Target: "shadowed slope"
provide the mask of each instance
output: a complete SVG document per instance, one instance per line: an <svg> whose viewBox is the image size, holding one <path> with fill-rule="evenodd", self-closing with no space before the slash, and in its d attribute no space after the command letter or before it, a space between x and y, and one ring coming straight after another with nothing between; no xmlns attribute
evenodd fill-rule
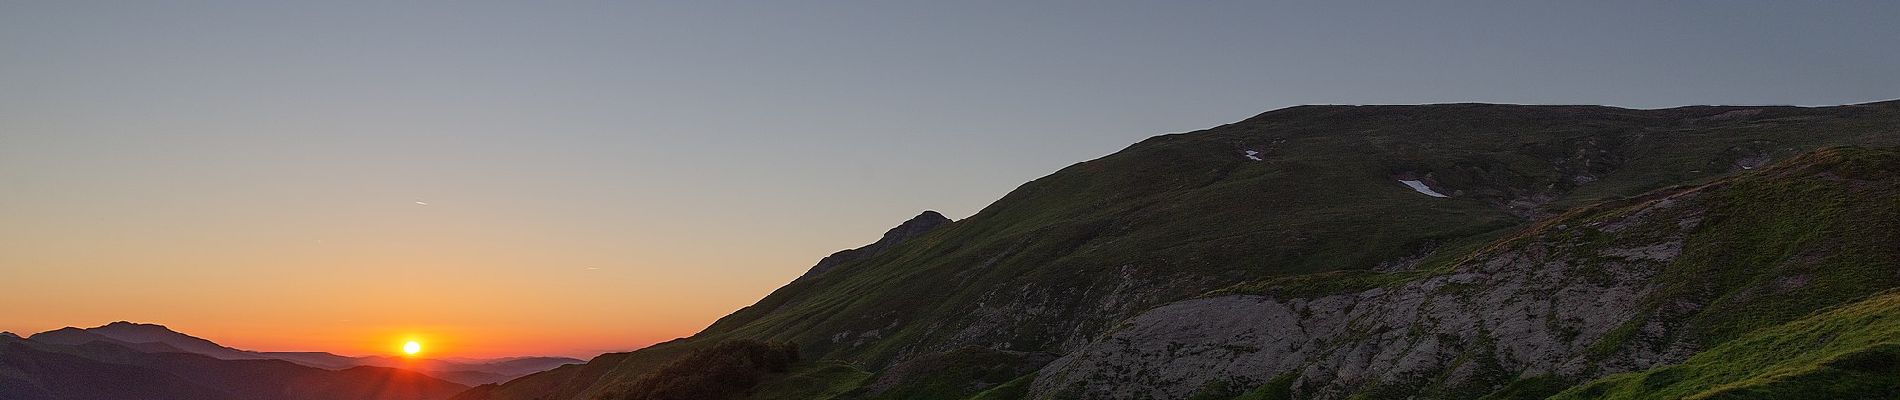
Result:
<svg viewBox="0 0 1900 400"><path fill-rule="evenodd" d="M448 360L375 356L351 357L322 352L260 352L230 348L211 341L174 331L162 325L120 321L93 328L68 327L36 334L31 337L35 342L78 346L94 342L105 342L148 353L189 353L227 360L283 360L301 365L331 370L343 370L365 366L391 368L422 372L431 376L466 385L496 383L563 365L580 363L581 360L562 357L519 357L489 360L476 359Z"/></svg>
<svg viewBox="0 0 1900 400"><path fill-rule="evenodd" d="M1789 324L1754 332L1700 354L1682 363L1635 373L1616 375L1563 392L1552 399L1738 399L1761 398L1790 399L1854 399L1891 398L1900 393L1900 341L1900 295L1887 294L1821 313Z"/></svg>
<svg viewBox="0 0 1900 400"><path fill-rule="evenodd" d="M30 340L9 340L0 354L0 375L18 381L17 396L6 399L120 399L135 398L328 400L339 399L400 400L430 400L447 398L468 388L415 372L379 367L358 367L340 371L325 370L278 360L224 360L187 352L147 353L106 341L95 341L77 345L40 343Z"/></svg>

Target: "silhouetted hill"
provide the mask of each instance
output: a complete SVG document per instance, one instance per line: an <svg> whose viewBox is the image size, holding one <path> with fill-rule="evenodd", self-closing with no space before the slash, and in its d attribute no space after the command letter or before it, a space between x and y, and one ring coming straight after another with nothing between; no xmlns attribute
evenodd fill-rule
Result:
<svg viewBox="0 0 1900 400"><path fill-rule="evenodd" d="M454 361L373 356L351 357L322 352L260 352L237 349L175 331L162 325L119 321L92 328L63 328L33 335L31 339L37 342L77 346L95 342L109 343L147 353L191 353L224 360L280 360L320 369L342 370L365 366L412 370L465 385L496 383L567 364L581 363L582 360L560 357L516 357L490 360L474 359Z"/></svg>
<svg viewBox="0 0 1900 400"><path fill-rule="evenodd" d="M101 362L73 355L41 350L22 342L0 343L0 373L0 394L0 398L15 400L150 399L209 400L240 399L228 393L210 388L166 372L135 366Z"/></svg>
<svg viewBox="0 0 1900 400"><path fill-rule="evenodd" d="M278 359L315 367L330 369L346 369L352 367L365 365L363 357L350 357L324 352L256 352L265 358Z"/></svg>
<svg viewBox="0 0 1900 400"><path fill-rule="evenodd" d="M426 400L446 398L468 387L413 372L389 368L361 367L338 371L315 368L278 360L224 360L187 352L147 353L106 341L95 341L77 345L42 343L29 339L8 341L0 351L0 376L9 380L0 398L12 400L65 399L257 399L312 400L366 399L387 400Z"/></svg>
<svg viewBox="0 0 1900 400"><path fill-rule="evenodd" d="M554 357L536 356L534 357L516 357L499 359L479 363L483 366L480 371L496 373L513 378L536 372L549 370L560 366L581 363L586 361L564 357Z"/></svg>
<svg viewBox="0 0 1900 400"><path fill-rule="evenodd" d="M162 343L184 351L222 359L262 359L266 357L257 353L227 347L202 338L195 337L174 331L162 325L117 321L98 327L85 329L85 331L128 343Z"/></svg>
<svg viewBox="0 0 1900 400"><path fill-rule="evenodd" d="M94 342L107 342L144 352L158 353L171 352L189 352L166 343L158 342L145 343L141 342L128 342L101 335L84 329L68 327L32 335L30 339L42 343L69 345L81 345Z"/></svg>

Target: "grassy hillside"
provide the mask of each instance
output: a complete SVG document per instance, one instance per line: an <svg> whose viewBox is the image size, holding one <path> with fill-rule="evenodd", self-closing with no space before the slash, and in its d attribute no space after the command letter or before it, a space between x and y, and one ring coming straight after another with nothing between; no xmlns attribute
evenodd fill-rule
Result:
<svg viewBox="0 0 1900 400"><path fill-rule="evenodd" d="M1660 277L1671 285L1656 297L1656 303L1689 298L1708 301L1711 305L1695 313L1691 322L1698 330L1687 334L1706 343L1719 343L1752 330L1791 320L1817 309L1835 305L1900 284L1900 250L1893 239L1900 236L1900 153L1890 149L1832 148L1794 158L1770 170L1741 176L1721 190L1712 192L1715 213L1705 216L1708 226L1685 246L1684 255Z"/></svg>
<svg viewBox="0 0 1900 400"><path fill-rule="evenodd" d="M1266 279L1213 292L1199 300L1172 304L1129 320L1055 368L1039 370L1038 398L1185 398L1233 399L1255 388L1289 387L1276 382L1293 376L1292 398L1541 398L1600 375L1681 361L1697 350L1721 345L1737 336L1900 286L1900 161L1900 148L1830 147L1708 183L1667 188L1643 195L1582 206L1478 246L1448 246L1446 256L1425 257L1413 271L1341 271ZM1287 307L1259 306L1259 294Z"/></svg>
<svg viewBox="0 0 1900 400"><path fill-rule="evenodd" d="M1155 304L1262 277L1364 269L1426 253L1445 243L1525 223L1525 218L1608 197L1626 196L1670 185L1703 181L1781 158L1830 143L1892 143L1893 107L1628 110L1601 107L1445 106L1305 107L1276 111L1208 131L1153 138L1102 159L1082 163L1026 185L976 215L877 258L841 266L838 273L806 285L790 286L706 329L702 338L750 337L796 342L824 356L842 357L881 366L914 353L948 350L976 343L1014 350L1059 351L1114 321ZM1396 178L1423 178L1453 197L1438 200L1408 190ZM1245 157L1251 149L1262 161Z"/></svg>
<svg viewBox="0 0 1900 400"><path fill-rule="evenodd" d="M1065 353L1089 341L1119 321L1157 305L1260 282L1308 282L1301 290L1320 290L1340 280L1408 280L1421 264L1445 264L1502 234L1577 207L1676 185L1702 184L1831 144L1900 145L1900 104L1886 103L1843 107L1694 107L1660 110L1635 110L1589 106L1522 106L1469 104L1414 106L1307 106L1278 110L1205 131L1159 136L1025 184L980 212L867 258L836 265L830 272L788 284L757 303L721 319L694 337L476 390L464 399L590 398L616 382L629 382L683 351L728 339L750 339L797 344L808 358L846 361L876 373L972 346L1024 353ZM1772 250L1747 260L1716 251L1807 229L1809 220L1762 221L1777 228L1704 244L1710 251L1672 274L1711 274L1735 262L1783 269ZM1707 287L1676 287L1677 295L1721 296L1721 307L1748 307L1737 295L1763 274L1748 273ZM1732 337L1753 328L1747 321L1722 321L1723 311L1710 313L1707 335ZM1429 197L1399 182L1412 179L1450 197ZM1836 299L1821 298L1786 310L1809 310ZM1731 202L1763 201L1764 194L1736 194ZM1029 368L1043 358L1024 358L1011 368ZM988 377L968 385L1011 386ZM1725 217L1742 222L1752 214ZM1829 206L1803 201L1798 207Z"/></svg>
<svg viewBox="0 0 1900 400"><path fill-rule="evenodd" d="M1855 298L1896 286L1900 260L1900 176L1900 150L1838 148L1807 155L1760 174L1739 178L1743 183L1720 199L1750 212L1719 216L1760 228L1719 230L1719 236L1705 240L1711 247L1679 266L1673 281L1707 283L1672 286L1675 293L1701 293L1721 300L1693 318L1703 328L1691 334L1715 346L1679 365L1611 377L1567 391L1560 398L1890 398L1900 394L1900 324L1900 295L1886 294L1854 303ZM1782 325L1775 325L1815 310L1841 304L1849 304ZM1786 179L1795 176L1821 177L1817 179Z"/></svg>
<svg viewBox="0 0 1900 400"><path fill-rule="evenodd" d="M1662 220L1699 220L1699 226L1684 242L1680 255L1653 278L1661 287L1645 298L1643 318L1630 319L1589 348L1598 355L1633 346L1667 352L1672 345L1715 350L1698 353L1688 363L1730 371L1762 371L1811 362L1829 363L1828 348L1860 348L1864 339L1813 332L1816 326L1843 328L1848 325L1815 322L1815 317L1790 323L1816 312L1849 304L1900 287L1900 209L1900 148L1830 147L1706 185L1659 192L1679 196L1686 193L1700 195L1701 207L1675 209L1676 215L1649 215ZM1628 229L1611 234L1594 229L1595 223L1646 210L1634 205L1654 200L1634 198L1627 201L1609 202L1573 213L1576 217L1545 222L1568 224L1579 236L1608 245L1661 234ZM1651 371L1660 375L1643 383L1621 387L1629 398L1678 398L1701 391L1681 392L1673 366ZM1568 381L1547 376L1515 377L1509 387L1491 394L1494 398L1539 398L1568 386ZM1847 307L1862 312L1892 313L1893 295L1884 295L1881 301ZM1741 392L1713 398L1872 398L1860 396L1788 397L1792 392L1762 397L1766 392ZM1803 331L1809 346L1790 346L1762 338L1787 336ZM1681 327L1662 337L1646 337L1642 330L1656 322ZM1729 357L1750 352L1776 355L1760 358ZM1872 376L1841 376L1836 382L1849 382ZM1713 375L1700 378L1704 381L1725 379Z"/></svg>
<svg viewBox="0 0 1900 400"><path fill-rule="evenodd" d="M1822 312L1794 322L1753 332L1701 353L1684 363L1633 373L1615 375L1565 391L1552 399L1867 399L1900 397L1900 328L1900 294L1889 293Z"/></svg>

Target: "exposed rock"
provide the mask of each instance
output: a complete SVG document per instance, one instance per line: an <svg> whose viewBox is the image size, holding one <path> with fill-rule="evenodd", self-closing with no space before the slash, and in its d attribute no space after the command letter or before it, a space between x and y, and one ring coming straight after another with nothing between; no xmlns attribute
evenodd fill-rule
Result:
<svg viewBox="0 0 1900 400"><path fill-rule="evenodd" d="M1740 158L1735 161L1733 167L1745 170L1750 170L1762 167L1767 164L1770 160L1769 156L1765 154L1757 154Z"/></svg>
<svg viewBox="0 0 1900 400"><path fill-rule="evenodd" d="M1700 304L1676 304L1650 310L1640 304L1658 287L1653 275L1680 254L1685 233L1696 226L1678 217L1697 210L1671 210L1693 204L1693 195L1650 202L1645 208L1606 224L1617 229L1661 233L1600 248L1564 229L1545 231L1534 240L1475 258L1446 273L1391 286L1338 294L1290 298L1236 295L1188 300L1165 305L1136 316L1098 340L1043 367L1032 387L1036 399L1072 395L1088 398L1186 398L1217 382L1251 388L1282 376L1293 375L1296 398L1345 398L1362 389L1383 386L1496 389L1497 380L1545 375L1584 379L1684 360L1693 350L1687 342L1666 342L1681 325L1673 316L1695 310ZM1618 327L1632 321L1644 321L1631 339L1594 353L1591 348Z"/></svg>

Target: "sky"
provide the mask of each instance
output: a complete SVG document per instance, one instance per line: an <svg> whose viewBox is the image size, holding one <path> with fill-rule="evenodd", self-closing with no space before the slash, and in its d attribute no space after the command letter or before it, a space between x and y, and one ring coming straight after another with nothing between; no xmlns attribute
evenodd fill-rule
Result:
<svg viewBox="0 0 1900 400"><path fill-rule="evenodd" d="M1900 98L1900 2L1386 2L1052 1L322 2L0 1L0 305L0 330L25 333L123 320L157 323L238 348L387 355L412 336L444 356L593 355L686 336L794 278L827 253L872 242L886 229L928 208L965 218L1024 182L1158 134L1199 130L1291 105L1473 102L1599 104L1646 108L1702 104L1846 104Z"/></svg>

